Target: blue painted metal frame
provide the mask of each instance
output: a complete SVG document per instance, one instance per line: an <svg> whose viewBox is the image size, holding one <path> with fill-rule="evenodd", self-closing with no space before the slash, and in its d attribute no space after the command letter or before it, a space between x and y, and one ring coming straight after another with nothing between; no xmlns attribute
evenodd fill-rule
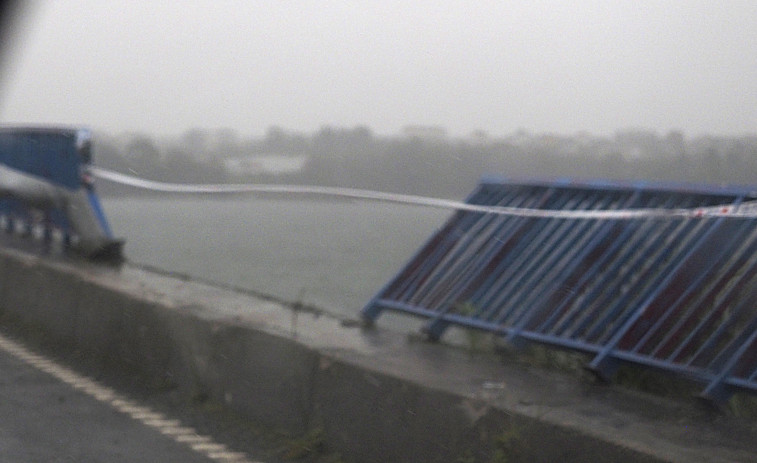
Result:
<svg viewBox="0 0 757 463"><path fill-rule="evenodd" d="M91 141L91 134L89 129L78 127L27 127L5 126L0 129L0 163L43 179L53 184L73 191L82 188L82 174L91 162L91 152L83 156L77 147L82 143ZM2 197L0 201L0 225L9 233L14 232L17 225L21 226L26 234L30 235L35 224L31 209L20 200L12 197ZM42 221L44 242L51 242L54 228L60 231L64 245L70 244L74 233L65 211L58 207L48 207L41 211L45 214ZM99 200L93 191L89 189L87 196L98 222L108 237L113 235L100 205Z"/></svg>
<svg viewBox="0 0 757 463"><path fill-rule="evenodd" d="M702 396L719 402L737 391L757 392L757 218L646 218L626 220L535 218L458 211L428 240L406 265L363 309L363 317L372 322L386 309L428 318L425 330L431 339L439 339L450 325L483 330L504 336L517 347L532 342L593 354L589 368L608 380L621 363L632 363L679 374L707 384ZM661 208L691 208L740 203L757 197L757 189L666 184L574 183L563 181L509 181L491 178L483 180L466 201L472 204L563 210Z"/></svg>
<svg viewBox="0 0 757 463"><path fill-rule="evenodd" d="M81 182L80 166L82 162L76 148L79 133L87 129L41 127L9 127L0 129L0 162L26 173L40 177L71 190L79 189Z"/></svg>
<svg viewBox="0 0 757 463"><path fill-rule="evenodd" d="M53 231L57 230L60 232L64 245L70 244L72 235L71 227L66 215L65 211L59 208L50 208L43 211L45 215L40 223L35 224L35 220L31 213L31 210L22 202L13 198L0 198L0 231L4 231L7 233L15 233L19 225L26 235L30 235L35 225L42 226L42 238L44 242L49 243L53 240Z"/></svg>

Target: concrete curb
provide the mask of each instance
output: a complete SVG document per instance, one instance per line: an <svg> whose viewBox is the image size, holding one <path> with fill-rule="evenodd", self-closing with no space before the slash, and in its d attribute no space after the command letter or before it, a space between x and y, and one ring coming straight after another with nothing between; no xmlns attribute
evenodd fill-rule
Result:
<svg viewBox="0 0 757 463"><path fill-rule="evenodd" d="M13 249L0 249L0 319L11 319L36 330L48 340L82 353L95 368L134 375L153 388L174 388L188 400L199 395L224 404L233 411L261 425L299 435L313 428L322 429L326 444L351 462L418 462L493 461L499 452L510 461L546 462L717 461L719 456L696 449L687 455L686 446L664 440L652 441L613 429L604 429L600 418L596 429L585 426L560 403L539 411L520 392L531 393L525 382L530 373L505 373L506 368L491 359L475 359L443 346L408 341L407 337L377 329L369 331L342 327L338 320L306 313L297 314L284 304L132 267L112 268L42 257ZM732 453L718 455L733 462L752 454L735 448ZM575 384L551 381L550 387L574 388Z"/></svg>

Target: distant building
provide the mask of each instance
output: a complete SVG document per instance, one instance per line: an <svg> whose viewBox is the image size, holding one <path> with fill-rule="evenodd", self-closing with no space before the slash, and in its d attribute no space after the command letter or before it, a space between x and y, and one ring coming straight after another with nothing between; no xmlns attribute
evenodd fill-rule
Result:
<svg viewBox="0 0 757 463"><path fill-rule="evenodd" d="M402 131L403 135L409 138L416 138L428 141L441 141L447 138L447 130L440 126L410 125L404 127Z"/></svg>
<svg viewBox="0 0 757 463"><path fill-rule="evenodd" d="M530 144L532 140L533 136L528 130L524 129L518 129L518 130L506 138L507 142L515 146L524 147Z"/></svg>
<svg viewBox="0 0 757 463"><path fill-rule="evenodd" d="M298 173L303 169L308 159L307 155L262 154L262 155L249 156L226 159L224 161L224 167L228 173L234 176L267 175L273 175L275 176Z"/></svg>
<svg viewBox="0 0 757 463"><path fill-rule="evenodd" d="M614 141L619 151L625 159L638 159L647 156L658 155L661 143L661 139L655 130L640 129L627 129L616 131Z"/></svg>
<svg viewBox="0 0 757 463"><path fill-rule="evenodd" d="M478 129L470 133L467 139L468 142L477 145L485 145L491 142L488 132Z"/></svg>

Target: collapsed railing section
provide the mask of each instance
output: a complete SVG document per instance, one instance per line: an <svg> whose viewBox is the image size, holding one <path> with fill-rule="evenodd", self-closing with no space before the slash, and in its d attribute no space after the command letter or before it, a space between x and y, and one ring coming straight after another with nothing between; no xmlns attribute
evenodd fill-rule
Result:
<svg viewBox="0 0 757 463"><path fill-rule="evenodd" d="M659 214L628 219L540 217L457 211L363 310L364 317L373 322L385 309L426 317L425 331L431 339L439 339L451 324L498 333L517 346L532 342L594 354L589 367L603 378L610 378L621 363L632 363L676 373L707 384L702 396L719 402L737 390L757 393L757 218L740 216L698 217L672 214L668 217ZM637 185L486 181L468 198L468 203L514 208L552 210L593 210L692 209L729 205L731 210L755 197L754 190Z"/></svg>

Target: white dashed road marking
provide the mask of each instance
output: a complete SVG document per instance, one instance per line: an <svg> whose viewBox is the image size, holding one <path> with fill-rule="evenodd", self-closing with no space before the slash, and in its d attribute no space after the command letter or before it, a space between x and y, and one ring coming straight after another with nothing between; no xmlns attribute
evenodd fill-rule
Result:
<svg viewBox="0 0 757 463"><path fill-rule="evenodd" d="M136 403L120 395L113 390L58 364L51 360L30 351L20 344L0 334L0 348L6 352L39 370L49 374L122 413L123 413L198 453L202 454L215 461L223 463L262 463L262 462L250 460L245 453L232 451L223 444L217 443L209 436L198 434L194 428L182 426L181 421L167 418L162 414L155 412L150 408Z"/></svg>

